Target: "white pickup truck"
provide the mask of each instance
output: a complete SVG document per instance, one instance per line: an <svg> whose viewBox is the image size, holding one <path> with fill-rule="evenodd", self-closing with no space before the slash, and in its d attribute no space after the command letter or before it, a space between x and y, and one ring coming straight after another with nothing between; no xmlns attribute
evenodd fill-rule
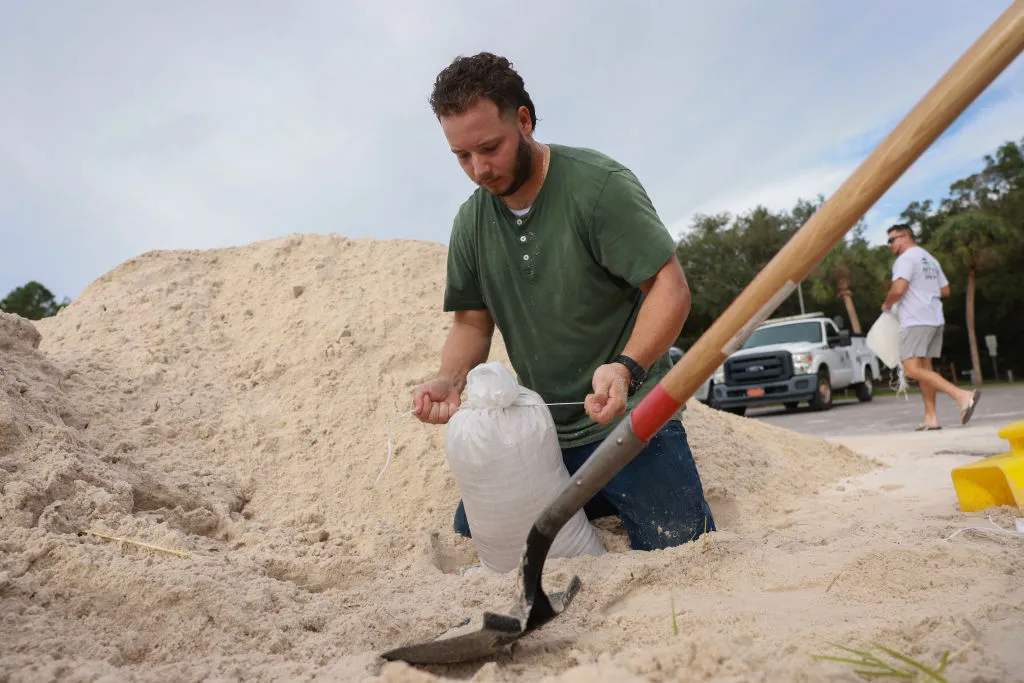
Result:
<svg viewBox="0 0 1024 683"><path fill-rule="evenodd" d="M864 335L854 336L819 312L767 320L754 331L740 349L731 354L713 375L711 405L742 416L750 405L783 404L787 410L795 410L801 402L808 401L812 410L827 410L831 408L833 391L853 388L859 401L871 401L873 393L873 382L880 377L879 358L868 348Z"/></svg>

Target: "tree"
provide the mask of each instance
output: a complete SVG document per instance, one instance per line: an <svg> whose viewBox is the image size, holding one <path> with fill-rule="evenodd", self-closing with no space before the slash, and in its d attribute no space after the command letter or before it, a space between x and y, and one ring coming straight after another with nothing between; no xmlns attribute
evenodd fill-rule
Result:
<svg viewBox="0 0 1024 683"><path fill-rule="evenodd" d="M985 155L985 170L981 173L985 183L990 189L990 193L996 198L994 212L998 213L1020 232L1024 233L1024 137L1020 143L1008 142L1001 146L994 155Z"/></svg>
<svg viewBox="0 0 1024 683"><path fill-rule="evenodd" d="M872 248L865 239L866 226L861 220L848 238L841 240L812 272L810 278L810 292L813 298L820 302L839 300L843 302L853 333L863 334L863 328L857 312L859 298L861 309L874 310L883 292L886 275L886 254Z"/></svg>
<svg viewBox="0 0 1024 683"><path fill-rule="evenodd" d="M760 205L744 214L735 217L727 213L696 216L677 244L677 254L691 287L692 300L690 316L678 343L685 348L696 340L750 283L761 269L774 257L814 208L809 202L800 201L791 212L774 212ZM795 294L780 307L780 312L798 313Z"/></svg>
<svg viewBox="0 0 1024 683"><path fill-rule="evenodd" d="M942 210L934 210L932 199L920 201L913 200L900 215L901 220L912 227L920 243L928 242L935 231L939 228L946 217Z"/></svg>
<svg viewBox="0 0 1024 683"><path fill-rule="evenodd" d="M997 149L994 155L984 155L985 168L982 172L984 182L991 188L993 193L1002 200L1008 194L1024 189L1024 137L1019 144L1012 141L1006 142Z"/></svg>
<svg viewBox="0 0 1024 683"><path fill-rule="evenodd" d="M973 372L973 380L976 385L982 384L981 366L975 324L975 304L977 272L998 266L1002 261L1005 249L1017 241L1017 235L1000 216L975 210L948 218L936 232L931 245L934 250L949 259L954 272L967 275L966 303L966 321Z"/></svg>
<svg viewBox="0 0 1024 683"><path fill-rule="evenodd" d="M10 313L19 315L30 320L37 320L54 315L60 310L69 304L70 300L66 298L61 302L57 302L52 292L43 285L35 281L30 282L11 291L0 303L0 310Z"/></svg>

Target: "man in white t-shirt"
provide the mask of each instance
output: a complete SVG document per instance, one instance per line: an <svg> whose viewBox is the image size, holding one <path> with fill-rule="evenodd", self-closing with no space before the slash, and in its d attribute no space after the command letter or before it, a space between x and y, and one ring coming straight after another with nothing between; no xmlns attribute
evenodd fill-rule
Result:
<svg viewBox="0 0 1024 683"><path fill-rule="evenodd" d="M941 298L950 295L949 283L938 261L915 241L911 228L905 224L898 224L889 228L887 241L890 249L897 256L892 269L892 284L881 309L888 311L895 306L900 322L900 353L906 376L918 382L921 388L925 409L924 421L915 429L920 430L941 429L936 413L936 391L942 391L955 400L961 409L961 421L965 426L972 416L981 390L968 391L955 386L932 369L932 359L940 357L942 348L944 318Z"/></svg>

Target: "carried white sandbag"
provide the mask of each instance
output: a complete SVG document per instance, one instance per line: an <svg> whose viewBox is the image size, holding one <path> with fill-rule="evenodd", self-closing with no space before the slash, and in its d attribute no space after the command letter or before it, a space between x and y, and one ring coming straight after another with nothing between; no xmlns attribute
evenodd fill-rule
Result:
<svg viewBox="0 0 1024 683"><path fill-rule="evenodd" d="M894 369L900 365L900 325L898 317L891 311L883 311L870 329L866 337L866 344L886 366Z"/></svg>
<svg viewBox="0 0 1024 683"><path fill-rule="evenodd" d="M894 308L889 311L883 311L870 329L866 337L866 343L868 347L879 359L886 366L897 371L896 378L891 384L893 389L899 394L906 394L909 388L901 358L900 349L900 322Z"/></svg>
<svg viewBox="0 0 1024 683"><path fill-rule="evenodd" d="M505 366L496 361L474 367L467 375L467 399L448 422L445 443L446 455L462 497L473 540L483 567L502 574L518 567L530 528L542 511L571 481L563 462L553 419L548 408L538 394L521 386ZM549 557L569 557L587 554L598 555L606 551L581 508L557 534L549 553Z"/></svg>

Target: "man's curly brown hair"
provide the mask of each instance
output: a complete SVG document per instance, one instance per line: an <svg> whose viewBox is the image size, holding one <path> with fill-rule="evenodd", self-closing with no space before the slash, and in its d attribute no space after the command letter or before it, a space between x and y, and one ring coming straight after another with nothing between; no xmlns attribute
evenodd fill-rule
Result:
<svg viewBox="0 0 1024 683"><path fill-rule="evenodd" d="M437 76L430 99L431 107L436 117L462 114L482 98L488 98L496 104L501 114L518 111L519 107L526 106L530 114L532 126L536 127L537 122L534 104L526 90L523 79L513 68L510 60L488 52L482 52L470 57L459 56Z"/></svg>

